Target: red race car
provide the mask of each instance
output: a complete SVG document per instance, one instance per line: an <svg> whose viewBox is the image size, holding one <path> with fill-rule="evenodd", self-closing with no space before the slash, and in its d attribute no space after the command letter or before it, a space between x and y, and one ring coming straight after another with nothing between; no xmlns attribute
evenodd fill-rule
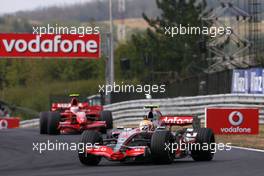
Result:
<svg viewBox="0 0 264 176"><path fill-rule="evenodd" d="M98 165L102 157L103 157L111 161L142 161L149 160L159 164L172 163L174 159L184 158L190 155L195 161L209 161L213 159L214 153L214 145L215 139L212 130L207 128L200 128L196 127L184 128L184 126L193 124L195 118L190 116L162 116L160 112L152 108L147 117L140 123L139 128L118 130L113 130L113 136L109 138L103 139L101 134L95 131L87 130L83 132L81 141L85 147L84 150L79 150L78 153L80 162L85 165ZM183 127L179 130L172 132L172 126L181 126ZM204 145L212 146L209 148L201 147ZM191 148L192 144L197 147ZM185 148L181 148L180 146L185 146Z"/></svg>
<svg viewBox="0 0 264 176"><path fill-rule="evenodd" d="M104 111L102 106L98 105L91 105L87 102L79 102L77 97L80 96L77 94L70 95L71 99L70 103L52 103L51 111L47 112L41 112L39 116L40 116L40 134L53 134L78 133L82 133L83 131L88 129L103 132L101 133L106 133L107 129L112 129L113 125L112 113L109 111Z"/></svg>

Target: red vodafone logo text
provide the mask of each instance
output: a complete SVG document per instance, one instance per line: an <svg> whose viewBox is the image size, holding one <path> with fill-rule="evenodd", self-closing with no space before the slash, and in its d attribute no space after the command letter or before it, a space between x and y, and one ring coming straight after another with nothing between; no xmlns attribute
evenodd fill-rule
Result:
<svg viewBox="0 0 264 176"><path fill-rule="evenodd" d="M52 34L46 34L41 36L33 34L0 34L0 57L35 57L37 58L42 57L57 57L64 58L62 57L81 58L100 58L100 34L88 34L81 37L77 34L64 34L60 35Z"/></svg>
<svg viewBox="0 0 264 176"><path fill-rule="evenodd" d="M259 114L258 109L250 108L237 108L239 109L231 108L207 108L206 111L206 125L207 127L212 129L216 134L258 134L258 128Z"/></svg>

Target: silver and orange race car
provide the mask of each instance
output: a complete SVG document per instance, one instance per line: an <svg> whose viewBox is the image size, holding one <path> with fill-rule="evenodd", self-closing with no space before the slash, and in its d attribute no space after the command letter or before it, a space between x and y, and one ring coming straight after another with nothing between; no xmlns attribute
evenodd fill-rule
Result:
<svg viewBox="0 0 264 176"><path fill-rule="evenodd" d="M150 160L156 163L164 164L165 163L172 163L174 159L183 158L190 155L195 161L209 161L213 159L214 153L214 147L210 144L214 144L215 140L214 134L211 129L194 127L184 128L188 125L193 124L195 118L191 116L164 116L158 111L154 110L153 106L147 116L141 121L138 128L113 130L112 134L105 139L104 140L101 134L95 131L88 130L83 132L81 142L86 146L85 151L78 151L80 162L85 165L98 165L102 157L103 157L111 161L143 161ZM173 126L181 126L181 129L173 131ZM211 148L204 148L203 145L211 146ZM191 148L191 144L196 147ZM156 119L150 119L154 117ZM184 148L180 147L184 145Z"/></svg>

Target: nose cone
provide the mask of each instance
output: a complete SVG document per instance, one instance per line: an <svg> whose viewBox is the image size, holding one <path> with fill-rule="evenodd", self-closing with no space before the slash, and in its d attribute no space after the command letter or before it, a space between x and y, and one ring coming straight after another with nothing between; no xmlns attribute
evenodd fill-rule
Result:
<svg viewBox="0 0 264 176"><path fill-rule="evenodd" d="M80 124L86 124L87 122L87 120L85 112L78 112L77 115L77 122Z"/></svg>

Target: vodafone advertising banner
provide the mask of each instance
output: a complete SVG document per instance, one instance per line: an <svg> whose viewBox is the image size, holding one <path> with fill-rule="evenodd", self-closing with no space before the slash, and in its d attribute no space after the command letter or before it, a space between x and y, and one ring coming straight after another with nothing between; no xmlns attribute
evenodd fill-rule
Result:
<svg viewBox="0 0 264 176"><path fill-rule="evenodd" d="M18 128L19 127L20 119L18 118L0 118L0 129L14 128Z"/></svg>
<svg viewBox="0 0 264 176"><path fill-rule="evenodd" d="M29 34L12 34L0 34L0 57L8 57L12 58L15 57L29 58L27 57L38 58L43 58L47 57L58 58L94 58L96 59L100 57L100 34L88 34L81 36L78 34L47 34L43 35Z"/></svg>
<svg viewBox="0 0 264 176"><path fill-rule="evenodd" d="M258 134L259 130L259 111L258 109L250 108L207 108L206 111L206 127L211 128L214 132L216 134Z"/></svg>

